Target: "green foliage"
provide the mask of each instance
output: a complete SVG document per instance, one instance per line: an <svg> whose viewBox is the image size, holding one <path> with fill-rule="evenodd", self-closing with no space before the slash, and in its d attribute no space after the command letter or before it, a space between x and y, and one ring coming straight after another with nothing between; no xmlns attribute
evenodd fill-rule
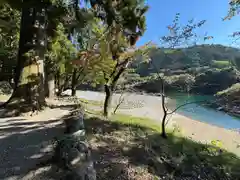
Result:
<svg viewBox="0 0 240 180"><path fill-rule="evenodd" d="M92 35L90 44L90 48L87 51L89 55L87 73L88 71L88 82L92 80L92 84L102 84L106 83L106 78L110 82L114 77L117 73L120 68L119 63L120 65L125 61L130 62L134 61L136 55L143 54L148 50L143 48L141 49L133 49L129 50L129 41L121 31L117 34L113 34L113 31L116 31L115 27L108 27L104 25L101 21L96 20L96 22L92 26ZM117 69L116 70L116 66L119 66Z"/></svg>
<svg viewBox="0 0 240 180"><path fill-rule="evenodd" d="M8 26L1 26L0 29L0 74L1 80L8 80L12 78L13 76L13 69L16 65L17 56L18 48L19 37L20 17L20 12L14 9L8 4L3 4L1 5L0 6L0 10L1 14L0 15L0 19L5 21L9 23Z"/></svg>
<svg viewBox="0 0 240 180"><path fill-rule="evenodd" d="M219 91L223 90L236 83L239 82L240 76L240 74L236 69L232 68L227 68L225 69L210 69L204 73L202 73L196 76L195 81L194 89L192 89L196 92L200 92L206 94L214 94L218 92Z"/></svg>
<svg viewBox="0 0 240 180"><path fill-rule="evenodd" d="M65 68L70 68L71 66L71 59L72 61L75 57L76 58L77 51L73 44L71 42L67 37L65 33L65 30L62 24L60 23L57 27L56 32L56 36L49 42L49 46L47 54L47 64L49 67L51 72L55 72L58 70L60 70L61 75L62 74L66 72L68 70Z"/></svg>
<svg viewBox="0 0 240 180"><path fill-rule="evenodd" d="M101 0L99 1L90 1L93 7L96 3L98 6L97 10L102 9L105 13L106 14L98 12L98 16L109 26L116 24L121 26L122 30L124 30L126 36L128 36L129 40L134 39L133 42L137 36L142 36L146 28L145 19L145 15L143 15L147 12L148 8L146 5L144 0L136 0L116 1L112 1L108 0L106 1ZM134 42L132 45L135 44Z"/></svg>
<svg viewBox="0 0 240 180"><path fill-rule="evenodd" d="M195 82L195 78L189 74L179 74L181 75L165 76L164 77L165 86L167 89L171 89L173 88L177 90L182 90L186 92L189 92L194 84Z"/></svg>
<svg viewBox="0 0 240 180"><path fill-rule="evenodd" d="M189 74L182 74L178 75L164 76L164 74L160 74L161 78L162 77L164 84L165 92L171 91L175 91L190 92L192 89L195 83L195 77ZM148 91L149 92L159 93L161 89L161 79L160 81L157 73L150 74L152 75L145 78L142 81L141 80L139 85L137 85L137 88Z"/></svg>
<svg viewBox="0 0 240 180"><path fill-rule="evenodd" d="M213 60L212 63L212 67L216 68L220 68L220 69L229 67L231 64L231 62L227 60Z"/></svg>
<svg viewBox="0 0 240 180"><path fill-rule="evenodd" d="M229 4L230 6L227 16L223 19L225 20L229 20L233 17L237 15L240 9L240 0L230 0Z"/></svg>
<svg viewBox="0 0 240 180"><path fill-rule="evenodd" d="M91 25L91 36L87 41L87 49L85 50L88 55L86 67L85 67L84 71L87 75L85 82L91 83L92 85L103 84L104 84L105 80L104 77L104 73L107 74L111 72L116 62L113 61L111 55L109 47L107 29L108 28L97 19L95 19Z"/></svg>
<svg viewBox="0 0 240 180"><path fill-rule="evenodd" d="M155 69L152 64L153 63L159 71L163 69L172 71L175 70L183 70L192 69L191 73L195 73L198 74L199 70L204 72L207 66L211 67L214 61L227 61L231 62L231 64L239 69L240 59L240 50L236 48L228 47L220 45L197 45L195 46L177 49L155 48L150 51L149 55L152 61L152 63L141 63L139 62L141 59L132 65L141 76L148 76L152 73L156 73L156 69ZM195 71L196 68L200 69ZM229 64L228 68L231 65Z"/></svg>

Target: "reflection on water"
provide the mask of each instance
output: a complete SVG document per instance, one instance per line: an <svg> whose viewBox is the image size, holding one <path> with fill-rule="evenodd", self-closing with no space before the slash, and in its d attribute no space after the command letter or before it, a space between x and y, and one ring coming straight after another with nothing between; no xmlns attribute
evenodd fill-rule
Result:
<svg viewBox="0 0 240 180"><path fill-rule="evenodd" d="M179 109L177 112L190 118L194 119L211 124L228 129L240 129L240 118L235 117L223 112L210 108L203 106L203 102L202 103L198 103L188 104ZM213 96L193 95L189 95L181 93L175 93L173 94L169 94L169 96L172 100L168 103L170 103L170 107L177 107L182 104L188 102L203 101L209 101L213 100Z"/></svg>

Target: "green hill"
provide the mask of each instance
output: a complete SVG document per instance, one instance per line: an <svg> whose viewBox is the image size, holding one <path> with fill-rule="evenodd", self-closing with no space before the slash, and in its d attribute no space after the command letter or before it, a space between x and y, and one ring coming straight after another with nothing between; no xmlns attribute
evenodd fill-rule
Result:
<svg viewBox="0 0 240 180"><path fill-rule="evenodd" d="M136 70L136 72L142 76L148 76L152 73L156 73L156 67L160 71L166 72L171 71L171 73L176 74L186 73L186 70L191 70L191 68L207 67L218 68L222 68L232 66L230 65L235 64L239 65L240 57L240 49L218 45L198 45L190 47L173 50L162 48L152 49L150 53L150 57L155 67L150 63L143 63L139 64L138 61L133 64L133 66Z"/></svg>

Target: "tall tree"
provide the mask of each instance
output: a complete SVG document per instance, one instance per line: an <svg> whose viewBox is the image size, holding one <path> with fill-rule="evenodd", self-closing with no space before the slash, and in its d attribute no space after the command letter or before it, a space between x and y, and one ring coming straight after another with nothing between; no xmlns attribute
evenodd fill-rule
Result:
<svg viewBox="0 0 240 180"><path fill-rule="evenodd" d="M79 9L76 5L62 0L43 0L39 1L31 0L16 1L8 0L3 1L8 2L11 6L17 8L21 10L20 41L19 43L18 60L14 78L15 86L13 95L5 105L12 100L16 98L23 100L24 104L34 110L39 109L45 104L43 83L44 85L44 57L46 50L47 36L54 36L57 25L63 16L70 17L65 15L67 15L72 7L77 8L76 11Z"/></svg>
<svg viewBox="0 0 240 180"><path fill-rule="evenodd" d="M14 67L16 63L18 46L19 38L20 17L20 12L17 10L12 8L9 4L5 3L6 4L0 4L0 9L1 13L0 15L0 19L8 23L6 24L1 24L0 29L0 74L1 80L9 81L10 83L14 73L13 71L13 67Z"/></svg>
<svg viewBox="0 0 240 180"><path fill-rule="evenodd" d="M144 34L145 28L145 14L149 7L144 4L144 1L138 0L130 0L128 1L121 1L117 2L111 6L114 12L118 12L117 18L112 17L108 17L106 20L107 24L112 23L110 31L111 40L110 41L110 51L112 55L112 60L116 62L114 67L111 73L107 75L105 72L105 84L104 86L106 94L104 104L104 116L108 116L109 112L108 112L112 97L114 91L117 84L118 80L126 69L127 69L130 62L135 58L132 52L128 53L129 50L134 47L139 37ZM135 52L139 52L137 49L137 51L132 49Z"/></svg>
<svg viewBox="0 0 240 180"><path fill-rule="evenodd" d="M47 5L43 1L37 2L33 0L24 0L22 4L22 11L21 22L20 37L17 67L14 81L15 83L14 97L17 97L24 100L24 104L27 104L28 108L30 104L33 110L41 108L45 103L43 83L44 73L43 69L44 69L43 61L44 57L44 53L46 45L46 32L47 18Z"/></svg>
<svg viewBox="0 0 240 180"><path fill-rule="evenodd" d="M181 14L177 13L174 20L172 24L167 27L169 31L169 33L167 36L163 36L160 40L161 42L164 47L168 48L167 50L163 50L164 56L165 56L171 59L171 57L169 57L169 54L173 54L172 53L181 51L180 47L189 46L196 43L195 39L197 36L196 32L194 32L196 29L202 27L205 23L207 21L203 20L201 21L196 23L192 20L188 21L187 25L181 26L179 22L180 16L180 15ZM162 131L161 135L163 138L167 138L166 129L167 120L167 116L174 113L176 111L183 106L187 105L185 104L181 105L171 112L170 113L167 107L166 102L166 98L164 82L163 76L158 70L153 61L150 61L157 73L157 78L159 79L160 83L161 103L163 115L161 122ZM208 39L213 37L208 36L203 39Z"/></svg>
<svg viewBox="0 0 240 180"><path fill-rule="evenodd" d="M44 53L46 45L46 38L47 16L47 12L50 2L46 1L37 1L31 0L17 1L13 1L9 0L8 3L13 7L17 8L21 10L20 36L19 44L18 57L17 65L15 73L14 81L15 85L14 92L12 96L8 102L15 98L20 99L26 106L33 110L42 108L41 107L45 104L43 88L43 65Z"/></svg>

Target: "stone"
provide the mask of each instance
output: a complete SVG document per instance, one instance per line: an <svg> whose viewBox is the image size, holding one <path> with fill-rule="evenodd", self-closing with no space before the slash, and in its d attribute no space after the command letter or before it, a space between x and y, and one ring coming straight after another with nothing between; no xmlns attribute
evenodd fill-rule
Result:
<svg viewBox="0 0 240 180"><path fill-rule="evenodd" d="M56 163L62 168L67 170L71 172L71 176L77 177L75 179L79 178L79 180L95 180L96 178L96 174L91 157L91 153L89 148L86 142L79 140L80 138L73 135L65 135L62 139L57 142L57 145L55 149L55 156L54 158Z"/></svg>
<svg viewBox="0 0 240 180"><path fill-rule="evenodd" d="M54 161L58 166L66 171L66 175L65 180L96 180L96 172L93 165L93 161L92 161L90 148L85 140L85 132L83 118L84 118L84 114L82 110L78 110L72 112L69 117L65 119L65 123L66 127L64 136L58 140L56 146L54 150Z"/></svg>

